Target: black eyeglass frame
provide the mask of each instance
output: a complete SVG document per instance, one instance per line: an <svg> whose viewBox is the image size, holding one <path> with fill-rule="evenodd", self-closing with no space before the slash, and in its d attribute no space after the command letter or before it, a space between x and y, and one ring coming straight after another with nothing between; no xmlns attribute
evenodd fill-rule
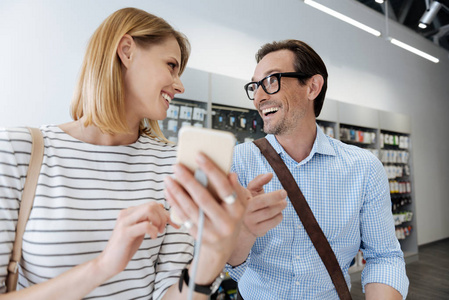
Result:
<svg viewBox="0 0 449 300"><path fill-rule="evenodd" d="M266 93L270 95L275 94L280 91L281 83L281 78L284 77L292 78L305 79L311 77L311 75L299 72L280 72L282 73L277 73L271 74L256 82L257 81L250 82L244 85L244 88L248 97L250 100L254 100L254 96L252 99L250 96L248 90L248 86L252 84L256 84L257 86L254 92L255 95L255 93L259 87L259 86L263 86L262 87L265 92ZM265 80L273 76L277 77L278 83L278 88L276 91L272 92L271 93L267 91L265 86L261 83Z"/></svg>

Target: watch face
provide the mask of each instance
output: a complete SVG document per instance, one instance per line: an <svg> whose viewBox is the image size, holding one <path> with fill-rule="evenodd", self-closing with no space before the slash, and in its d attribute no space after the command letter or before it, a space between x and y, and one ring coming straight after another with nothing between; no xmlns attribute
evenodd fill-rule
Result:
<svg viewBox="0 0 449 300"><path fill-rule="evenodd" d="M224 273L220 273L220 274L211 285L211 294L215 293L217 291L221 284L225 276L224 277Z"/></svg>

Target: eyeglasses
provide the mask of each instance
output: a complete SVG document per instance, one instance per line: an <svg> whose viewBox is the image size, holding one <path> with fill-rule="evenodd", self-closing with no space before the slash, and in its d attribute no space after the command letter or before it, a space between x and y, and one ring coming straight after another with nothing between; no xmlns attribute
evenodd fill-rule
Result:
<svg viewBox="0 0 449 300"><path fill-rule="evenodd" d="M303 73L295 72L287 72L285 73L277 73L269 75L257 82L253 82L247 83L244 87L248 97L250 100L254 100L255 93L260 85L266 93L271 95L279 92L281 84L281 77L287 77L305 79L312 76Z"/></svg>

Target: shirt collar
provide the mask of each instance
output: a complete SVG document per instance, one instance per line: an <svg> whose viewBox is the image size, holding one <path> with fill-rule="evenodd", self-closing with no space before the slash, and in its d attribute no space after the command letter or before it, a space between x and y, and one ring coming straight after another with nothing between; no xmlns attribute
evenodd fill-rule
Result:
<svg viewBox="0 0 449 300"><path fill-rule="evenodd" d="M316 125L317 131L316 137L311 151L308 157L299 164L304 164L312 158L316 153L325 155L336 156L336 152L330 143L328 137L326 136L318 125ZM269 141L278 154L287 158L293 160L286 152L282 146L279 143L276 138L273 134L268 134L265 138Z"/></svg>

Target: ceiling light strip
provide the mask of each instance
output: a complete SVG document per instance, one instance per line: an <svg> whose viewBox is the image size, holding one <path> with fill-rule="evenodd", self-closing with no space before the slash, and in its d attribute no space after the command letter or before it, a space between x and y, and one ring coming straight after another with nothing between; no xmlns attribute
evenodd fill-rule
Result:
<svg viewBox="0 0 449 300"><path fill-rule="evenodd" d="M341 20L359 28L365 31L378 37L381 35L381 32L374 29L357 21L342 14L327 7L312 0L304 0L304 3L309 5L328 14L337 18Z"/></svg>
<svg viewBox="0 0 449 300"><path fill-rule="evenodd" d="M396 39L392 38L390 40L391 43L404 49L422 57L431 61L435 63L439 63L439 59L424 52L411 46L400 41Z"/></svg>

